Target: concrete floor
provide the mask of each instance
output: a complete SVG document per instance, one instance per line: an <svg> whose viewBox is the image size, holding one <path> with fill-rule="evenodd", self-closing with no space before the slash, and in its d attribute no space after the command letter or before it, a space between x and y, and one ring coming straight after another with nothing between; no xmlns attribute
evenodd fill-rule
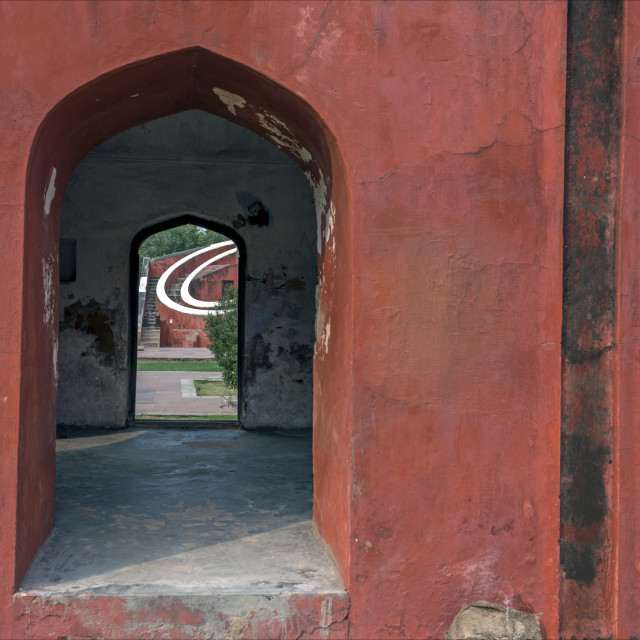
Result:
<svg viewBox="0 0 640 640"><path fill-rule="evenodd" d="M92 594L122 596L234 594L324 594L344 596L344 589L327 549L317 536L311 519L313 486L310 432L261 433L238 430L168 430L140 429L75 431L62 432L57 442L56 520L54 530L40 550L20 590L37 595Z"/></svg>

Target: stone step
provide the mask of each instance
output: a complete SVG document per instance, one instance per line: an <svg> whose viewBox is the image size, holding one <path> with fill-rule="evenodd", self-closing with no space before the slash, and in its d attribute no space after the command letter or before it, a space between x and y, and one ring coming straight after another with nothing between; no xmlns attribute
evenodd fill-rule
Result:
<svg viewBox="0 0 640 640"><path fill-rule="evenodd" d="M165 637L237 638L242 637L276 638L287 637L293 638L309 635L330 639L346 638L346 621L349 611L349 599L346 590L318 588L317 593L310 589L299 592L286 592L280 585L253 586L250 567L246 583L234 593L231 589L199 586L191 587L193 593L148 593L152 589L106 587L103 594L97 589L81 589L76 593L46 588L21 590L14 597L14 607L17 619L28 618L31 637L45 637L54 633L56 637L67 637L70 628L85 629L90 621L92 637L148 637L149 629L162 629ZM168 616L167 611L180 611L178 619ZM56 614L61 608L65 616ZM314 633L317 629L321 630L321 636Z"/></svg>

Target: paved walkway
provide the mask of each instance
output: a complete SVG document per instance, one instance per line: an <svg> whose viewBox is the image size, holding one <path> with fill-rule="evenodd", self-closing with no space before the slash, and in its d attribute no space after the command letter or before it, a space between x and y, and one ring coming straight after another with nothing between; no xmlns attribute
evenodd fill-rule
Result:
<svg viewBox="0 0 640 640"><path fill-rule="evenodd" d="M210 359L213 357L211 351L207 348L181 348L159 347L144 347L146 349L137 351L137 358L170 359Z"/></svg>
<svg viewBox="0 0 640 640"><path fill-rule="evenodd" d="M192 380L201 379L221 379L222 373L203 372L144 371L137 372L136 383L136 402L135 413L138 418L147 415L210 415L215 414L234 415L238 410L234 407L230 407L227 399L220 397L197 397Z"/></svg>

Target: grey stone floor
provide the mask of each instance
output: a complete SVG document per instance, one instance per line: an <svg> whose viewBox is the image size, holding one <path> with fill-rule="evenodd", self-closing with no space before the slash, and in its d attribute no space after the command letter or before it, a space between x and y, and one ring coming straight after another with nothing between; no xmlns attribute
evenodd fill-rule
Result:
<svg viewBox="0 0 640 640"><path fill-rule="evenodd" d="M261 433L230 429L218 430L130 429L122 430L69 430L57 439L56 527L38 553L21 589L35 594L192 595L218 593L278 594L285 593L344 594L344 588L327 549L317 536L311 519L313 484L310 433L301 432Z"/></svg>

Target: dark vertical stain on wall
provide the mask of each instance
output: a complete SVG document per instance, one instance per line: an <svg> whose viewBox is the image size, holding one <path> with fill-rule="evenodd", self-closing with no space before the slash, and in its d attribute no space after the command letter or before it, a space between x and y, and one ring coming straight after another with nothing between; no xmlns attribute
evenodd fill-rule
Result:
<svg viewBox="0 0 640 640"><path fill-rule="evenodd" d="M561 438L560 625L562 637L605 637L613 635L613 626L611 490L613 468L611 463L615 342L616 305L615 242L620 144L620 120L622 3L585 0L568 0L564 231L562 432Z"/></svg>

